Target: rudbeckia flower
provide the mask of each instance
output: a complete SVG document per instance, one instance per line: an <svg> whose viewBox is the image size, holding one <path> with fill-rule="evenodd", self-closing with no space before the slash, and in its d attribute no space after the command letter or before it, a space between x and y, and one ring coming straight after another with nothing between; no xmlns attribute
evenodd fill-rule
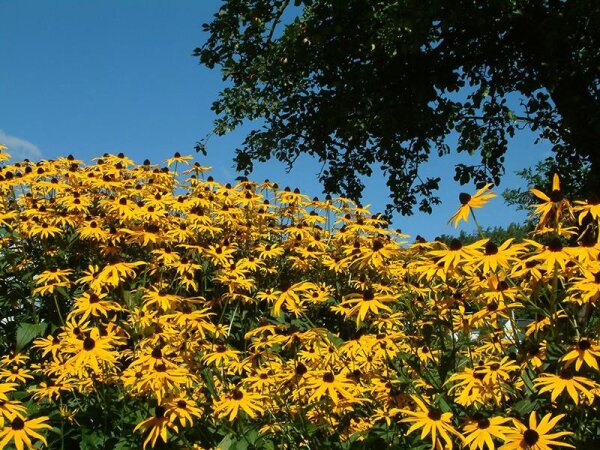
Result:
<svg viewBox="0 0 600 450"><path fill-rule="evenodd" d="M578 405L580 401L580 396L585 398L591 404L594 399L594 390L598 389L598 385L593 380L580 376L576 376L567 370L563 370L560 375L544 373L533 381L540 394L547 392L551 392L551 400L554 402L565 389L575 404Z"/></svg>
<svg viewBox="0 0 600 450"><path fill-rule="evenodd" d="M418 429L422 429L421 436L421 440L431 434L432 448L452 448L453 444L451 434L463 439L462 435L454 429L451 420L452 416L452 412L443 412L438 408L426 405L424 401L413 395L413 399L417 406L417 411L402 409L401 412L409 417L402 419L401 422L413 423L406 433L410 434Z"/></svg>
<svg viewBox="0 0 600 450"><path fill-rule="evenodd" d="M534 194L537 198L544 202L536 205L535 206L534 215L540 215L537 228L539 229L547 225L553 227L557 226L561 215L565 208L571 217L573 213L570 202L565 198L560 186L560 180L558 174L555 173L553 177L552 188L551 194L547 195L538 189L531 189L530 192ZM550 214L554 212L554 216Z"/></svg>
<svg viewBox="0 0 600 450"><path fill-rule="evenodd" d="M514 428L511 434L507 434L506 443L498 450L521 450L525 449L532 450L552 450L552 446L558 446L571 448L575 448L574 446L556 439L574 434L566 431L562 432L549 433L565 415L561 414L554 417L550 413L545 415L539 423L537 421L536 412L532 411L529 418L528 426L513 418Z"/></svg>
<svg viewBox="0 0 600 450"><path fill-rule="evenodd" d="M12 419L12 421L0 431L0 449L4 448L8 443L12 441L18 450L22 450L25 446L29 449L33 449L31 438L35 438L40 440L46 445L48 445L46 439L36 431L43 429L51 429L52 427L46 423L49 418L45 416L34 419L28 419L17 416Z"/></svg>
<svg viewBox="0 0 600 450"><path fill-rule="evenodd" d="M168 439L168 430L171 429L176 432L178 432L178 427L172 422L172 418L165 415L166 411L165 407L161 406L157 406L155 409L155 415L141 422L134 428L134 432L141 428L149 432L143 444L144 450L149 442L152 448L154 447L159 437L162 439L163 443L166 443Z"/></svg>
<svg viewBox="0 0 600 450"><path fill-rule="evenodd" d="M480 189L472 196L467 193L460 193L459 198L461 205L448 222L453 224L456 229L461 220L467 222L469 215L474 208L482 208L490 199L495 197L496 195L489 190L493 183L489 183Z"/></svg>
<svg viewBox="0 0 600 450"><path fill-rule="evenodd" d="M469 450L495 450L494 438L505 441L505 434L509 432L510 428L504 424L510 422L510 418L496 417L482 418L475 419L466 424L463 429L465 434L465 446L469 446Z"/></svg>
<svg viewBox="0 0 600 450"><path fill-rule="evenodd" d="M600 370L597 359L600 358L600 345L596 344L591 340L585 338L578 341L578 343L571 347L570 351L561 358L561 361L565 362L565 367L568 367L575 362L575 368L578 372L584 363L589 367L596 370Z"/></svg>
<svg viewBox="0 0 600 450"><path fill-rule="evenodd" d="M241 388L232 390L227 396L215 401L215 406L214 411L218 418L222 418L227 417L229 421L233 421L239 414L240 410L245 412L250 418L255 418L260 415L265 411L263 402L264 396L260 394L248 392Z"/></svg>

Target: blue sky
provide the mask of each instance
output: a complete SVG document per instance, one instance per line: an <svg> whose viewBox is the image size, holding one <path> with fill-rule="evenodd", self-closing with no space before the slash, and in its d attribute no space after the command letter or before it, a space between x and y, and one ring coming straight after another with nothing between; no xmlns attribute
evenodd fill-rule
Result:
<svg viewBox="0 0 600 450"><path fill-rule="evenodd" d="M0 0L0 56L3 63L0 78L0 142L8 145L15 156L48 159L71 153L86 161L105 152L123 152L140 163L147 157L154 162L164 160L176 152L195 155L194 144L210 132L214 115L209 107L223 85L219 71L211 71L200 65L192 55L193 49L202 45L206 38L201 25L209 21L221 2L217 0L103 0L64 0L51 2L46 0ZM458 205L458 194L462 191L473 192L474 187L460 185L452 179L455 164L469 159L452 156L434 159L425 167L426 173L443 177L441 193L443 205L436 207L432 215L417 213L410 217L397 216L392 225L413 236L420 234L430 239L440 234L454 232L447 221ZM321 165L306 157L300 158L294 170L287 174L284 166L275 162L258 165L252 178L257 180L270 179L293 188L298 187L311 196L323 196L316 177ZM244 139L247 127L224 137L212 137L208 147L208 157L197 155L199 163L213 166L213 177L222 182L233 181L236 176L232 161L235 149ZM532 165L547 154L548 145L534 145L535 136L521 133L511 144L506 166L507 172L496 192L523 184L513 171ZM477 214L482 226L503 225L520 220L525 216L504 205L499 196ZM368 180L363 203L372 205L373 212L383 210L386 203L387 190L383 178L375 176Z"/></svg>

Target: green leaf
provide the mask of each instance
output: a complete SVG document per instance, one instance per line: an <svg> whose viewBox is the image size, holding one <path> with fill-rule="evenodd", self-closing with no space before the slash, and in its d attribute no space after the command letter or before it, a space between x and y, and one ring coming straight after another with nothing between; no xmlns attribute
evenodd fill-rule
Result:
<svg viewBox="0 0 600 450"><path fill-rule="evenodd" d="M16 336L16 350L19 351L21 350L34 339L39 336L43 336L45 331L47 327L47 323L41 322L39 324L21 323L17 329Z"/></svg>
<svg viewBox="0 0 600 450"><path fill-rule="evenodd" d="M519 401L514 404L511 409L519 415L523 417L527 416L529 413L540 406L540 403L538 399L534 400L530 398L526 398Z"/></svg>
<svg viewBox="0 0 600 450"><path fill-rule="evenodd" d="M234 442L231 434L227 434L216 447L222 450L232 450L234 447Z"/></svg>

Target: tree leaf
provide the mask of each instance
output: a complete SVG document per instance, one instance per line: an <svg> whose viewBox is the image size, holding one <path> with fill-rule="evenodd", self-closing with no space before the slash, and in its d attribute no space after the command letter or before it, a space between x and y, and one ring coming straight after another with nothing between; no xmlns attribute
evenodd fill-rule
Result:
<svg viewBox="0 0 600 450"><path fill-rule="evenodd" d="M22 323L18 326L16 334L16 350L19 351L21 350L34 339L39 336L43 336L45 331L47 327L47 323L41 322L38 324Z"/></svg>

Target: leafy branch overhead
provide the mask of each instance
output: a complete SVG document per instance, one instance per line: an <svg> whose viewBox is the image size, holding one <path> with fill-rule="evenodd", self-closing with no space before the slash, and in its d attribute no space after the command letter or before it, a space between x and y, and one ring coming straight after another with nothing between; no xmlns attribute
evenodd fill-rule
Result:
<svg viewBox="0 0 600 450"><path fill-rule="evenodd" d="M323 0L225 0L211 23L203 25L210 37L194 54L208 68L220 67L226 85L212 106L217 115L214 132L221 135L249 121L255 125L236 154L237 169L249 174L256 162L275 158L291 166L300 154L310 154L324 165L320 175L325 191L360 198L364 185L361 179L379 168L384 171L392 198L388 210L409 214L416 208L427 212L440 200L434 193L439 187L440 177L424 177L422 167L431 157L448 155L453 149L473 155L472 164L457 164L454 178L462 183L500 183L509 138L522 129L529 129L551 143L560 164L591 163L594 173L600 173L599 138L600 134L599 75L600 5L594 1L522 1L475 2L464 0L349 0L345 1ZM589 179L589 189L599 186L598 180ZM450 135L457 136L456 144L449 145Z"/></svg>

